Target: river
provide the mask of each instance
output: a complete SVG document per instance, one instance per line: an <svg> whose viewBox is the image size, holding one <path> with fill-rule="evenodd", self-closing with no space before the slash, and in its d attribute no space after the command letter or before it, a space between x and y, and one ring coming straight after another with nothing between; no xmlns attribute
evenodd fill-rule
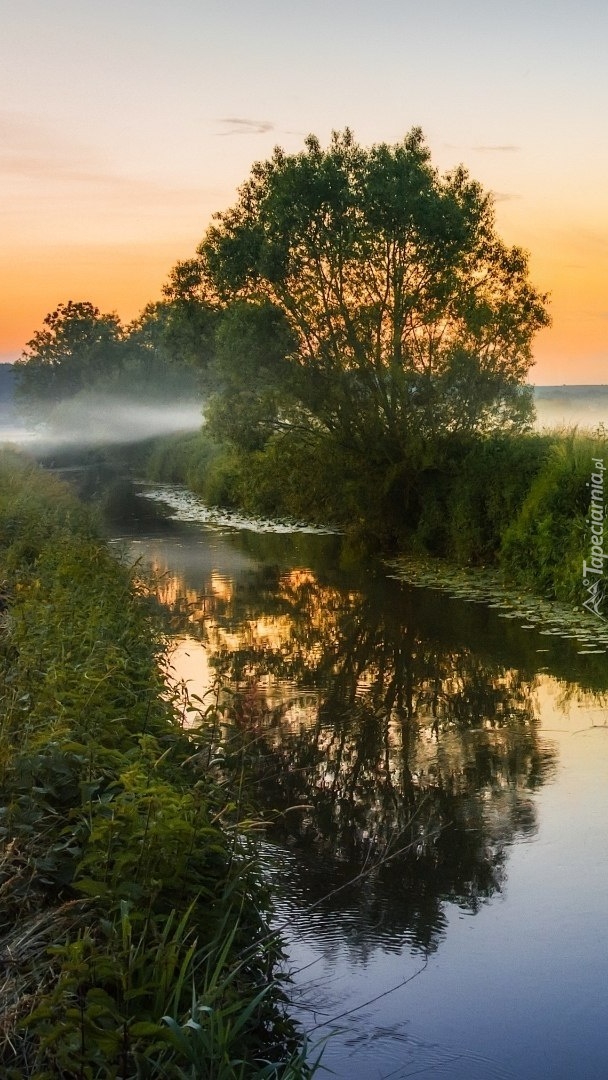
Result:
<svg viewBox="0 0 608 1080"><path fill-rule="evenodd" d="M605 655L580 655L574 643L544 635L485 606L397 582L378 569L365 571L346 565L340 537L303 532L261 531L229 517L209 520L190 499L180 520L115 526L112 539L131 561L139 558L157 574L157 594L168 610L174 633L173 664L191 692L202 697L217 678L239 692L232 703L231 750L241 751L259 807L268 817L263 856L277 896L277 919L286 943L293 1008L314 1046L326 1039L322 1063L340 1080L418 1077L466 1080L591 1080L608 1075L606 992L608 968L608 668Z"/></svg>

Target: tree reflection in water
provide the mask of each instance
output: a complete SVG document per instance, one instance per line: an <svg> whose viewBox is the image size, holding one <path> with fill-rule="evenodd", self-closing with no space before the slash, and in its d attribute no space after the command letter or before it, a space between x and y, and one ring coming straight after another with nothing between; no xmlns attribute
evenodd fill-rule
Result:
<svg viewBox="0 0 608 1080"><path fill-rule="evenodd" d="M371 591L346 590L323 582L312 571L273 572L267 567L238 588L226 580L206 582L204 601L189 594L189 629L204 638L217 676L232 685L233 751L242 755L260 807L272 822L268 837L291 851L285 885L322 940L322 927L330 912L340 912L341 939L363 955L373 942L391 950L408 944L427 953L436 948L446 921L445 905L450 902L471 913L503 887L507 847L517 838L534 834L536 826L533 792L550 775L555 763L552 748L540 742L535 712L533 668L524 663L516 669L484 652L478 625L472 645L461 611L452 623L444 600L439 621L432 594L380 582Z"/></svg>

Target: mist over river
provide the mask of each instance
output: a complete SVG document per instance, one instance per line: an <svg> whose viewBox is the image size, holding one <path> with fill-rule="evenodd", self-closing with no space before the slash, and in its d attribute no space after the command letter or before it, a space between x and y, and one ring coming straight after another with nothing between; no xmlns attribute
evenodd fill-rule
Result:
<svg viewBox="0 0 608 1080"><path fill-rule="evenodd" d="M608 1073L605 991L608 961L608 667L605 654L586 655L571 641L549 636L485 606L389 579L381 568L345 569L338 535L251 529L247 520L191 519L115 526L111 539L123 556L151 567L172 627L175 678L186 680L191 693L201 696L217 680L236 693L223 696L232 716L230 747L242 751L252 795L269 822L264 841L265 864L277 897L276 923L286 940L293 1007L313 1044L329 1035L322 1062L341 1080L421 1076L460 1080L593 1080ZM166 488L153 503L172 497Z"/></svg>
<svg viewBox="0 0 608 1080"><path fill-rule="evenodd" d="M147 400L104 392L82 393L58 405L47 424L27 424L17 408L14 399L14 372L0 371L0 442L7 442L26 447L40 456L69 447L77 448L98 447L126 444L174 433L195 431L201 427L204 402L195 396L187 399L174 399L170 402L158 395ZM536 413L535 428L540 431L577 427L580 431L597 429L601 425L608 426L608 386L566 386L536 386L533 391Z"/></svg>

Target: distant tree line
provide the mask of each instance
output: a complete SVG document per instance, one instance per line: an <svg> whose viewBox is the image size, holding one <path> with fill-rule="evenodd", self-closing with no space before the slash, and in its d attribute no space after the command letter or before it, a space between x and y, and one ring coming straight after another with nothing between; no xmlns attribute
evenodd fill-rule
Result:
<svg viewBox="0 0 608 1080"><path fill-rule="evenodd" d="M23 411L34 420L47 420L55 406L82 393L99 392L135 398L139 400L191 395L197 392L198 376L185 352L175 348L169 327L168 305L161 302L148 305L137 320L125 327L115 313L103 313L90 301L62 303L45 317L42 329L36 332L15 364L17 397Z"/></svg>

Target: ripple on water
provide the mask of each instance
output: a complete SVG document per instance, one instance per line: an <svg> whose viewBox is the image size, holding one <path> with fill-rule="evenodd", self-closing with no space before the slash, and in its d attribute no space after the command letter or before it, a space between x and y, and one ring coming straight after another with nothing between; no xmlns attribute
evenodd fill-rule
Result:
<svg viewBox="0 0 608 1080"><path fill-rule="evenodd" d="M327 983L322 988L311 982L292 997L296 1003L296 1017L306 1030L311 1046L324 1046L322 1064L327 1073L341 1080L368 1080L372 1077L382 1080L400 1080L421 1075L449 1080L519 1080L517 1074L491 1058L477 1053L464 1045L456 1046L422 1038L413 1031L413 1022L407 1018L393 1023L378 1023L378 1009L384 999L403 995L403 1014L407 1014L406 999L410 978L406 978L367 1001L357 1003L346 985Z"/></svg>

